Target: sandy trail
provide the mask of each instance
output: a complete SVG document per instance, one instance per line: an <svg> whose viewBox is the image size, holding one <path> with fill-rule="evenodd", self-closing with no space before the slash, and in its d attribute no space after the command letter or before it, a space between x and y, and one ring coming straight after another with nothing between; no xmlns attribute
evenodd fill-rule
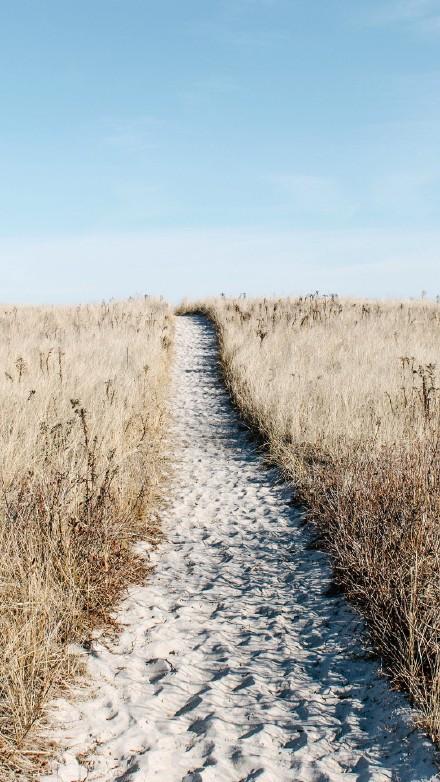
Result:
<svg viewBox="0 0 440 782"><path fill-rule="evenodd" d="M219 377L217 347L212 327L202 319L188 316L177 321L172 437L175 474L171 503L162 520L168 540L151 557L157 568L148 586L132 589L117 614L125 629L115 643L97 639L87 658L96 690L87 702L56 702L60 739L70 747L46 782L87 779L108 782L252 782L324 782L328 780L436 780L432 747L412 727L403 697L389 691L375 664L362 655L357 618L341 597L325 595L331 580L326 556L310 547L310 529L303 527L300 512L291 505L291 491L262 462L232 408ZM93 746L88 763L80 757Z"/></svg>

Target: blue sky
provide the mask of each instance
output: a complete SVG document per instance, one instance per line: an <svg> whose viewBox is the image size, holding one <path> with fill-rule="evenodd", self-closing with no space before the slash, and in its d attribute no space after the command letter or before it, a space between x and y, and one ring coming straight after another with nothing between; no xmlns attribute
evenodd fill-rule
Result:
<svg viewBox="0 0 440 782"><path fill-rule="evenodd" d="M440 0L120 0L0 0L0 296L3 301L74 301L149 292L173 298L219 293L286 294L315 290L373 296L405 296L440 292Z"/></svg>

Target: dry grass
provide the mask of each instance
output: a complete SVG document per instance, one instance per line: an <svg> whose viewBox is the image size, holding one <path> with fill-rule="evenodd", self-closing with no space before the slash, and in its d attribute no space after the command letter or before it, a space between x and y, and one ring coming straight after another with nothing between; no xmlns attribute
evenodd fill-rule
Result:
<svg viewBox="0 0 440 782"><path fill-rule="evenodd" d="M164 430L164 397L172 333L172 317L166 304L146 298L79 308L2 308L0 319L0 779L29 779L47 749L38 742L39 728L48 699L68 677L74 664L66 649L70 642L87 640L92 628L109 620L109 611L122 589L145 574L145 563L133 554L132 541L147 533L149 506L155 495L161 467L161 442Z"/></svg>
<svg viewBox="0 0 440 782"><path fill-rule="evenodd" d="M225 376L240 409L265 438L275 459L294 480L300 500L305 501L333 558L336 579L367 618L374 646L384 660L395 683L405 688L418 708L424 727L437 742L440 738L440 500L440 384L436 367L440 366L440 305L428 302L394 303L340 300L336 298L308 297L296 300L215 300L191 308L208 313L219 329Z"/></svg>

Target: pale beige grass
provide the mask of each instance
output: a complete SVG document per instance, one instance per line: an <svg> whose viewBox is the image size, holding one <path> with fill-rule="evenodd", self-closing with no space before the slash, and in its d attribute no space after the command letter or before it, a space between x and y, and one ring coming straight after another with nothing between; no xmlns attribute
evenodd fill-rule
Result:
<svg viewBox="0 0 440 782"><path fill-rule="evenodd" d="M357 301L313 296L299 299L271 300L214 300L185 306L180 310L205 311L215 322L219 332L225 377L241 411L263 436L274 458L293 480L300 500L308 505L311 517L318 524L322 541L332 553L336 579L366 616L373 645L383 657L394 682L406 688L420 712L425 729L436 739L440 738L440 532L440 380L440 305L426 301L404 302Z"/></svg>
<svg viewBox="0 0 440 782"><path fill-rule="evenodd" d="M94 626L108 622L110 608L126 585L145 576L146 564L134 555L132 544L137 537L154 533L148 514L156 496L163 461L162 444L165 428L165 400L172 333L172 316L166 303L148 298L90 306L57 308L3 307L0 314L0 635L0 779L30 779L50 749L42 742L40 729L48 699L68 680L75 666L66 650L71 641L85 642Z"/></svg>

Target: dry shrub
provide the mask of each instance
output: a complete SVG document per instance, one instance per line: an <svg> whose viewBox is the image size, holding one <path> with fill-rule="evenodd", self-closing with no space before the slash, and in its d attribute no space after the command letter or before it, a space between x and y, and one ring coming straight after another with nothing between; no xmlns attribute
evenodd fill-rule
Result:
<svg viewBox="0 0 440 782"><path fill-rule="evenodd" d="M162 459L161 443L164 432L164 397L172 332L172 317L166 304L148 298L75 308L3 308L0 314L0 666L0 779L30 779L37 762L51 751L40 742L37 729L49 697L69 678L75 664L66 650L70 642L87 640L93 627L108 622L110 609L124 587L145 575L146 563L133 553L133 541L148 533L148 509L156 494Z"/></svg>
<svg viewBox="0 0 440 782"><path fill-rule="evenodd" d="M374 647L383 658L394 683L406 689L419 710L424 727L435 740L440 740L440 530L440 382L437 370L440 362L440 305L424 301L402 303L340 300L336 297L312 297L282 300L214 300L191 308L209 314L219 330L225 376L239 408L265 438L275 459L294 481L300 499L306 503L333 560L336 579L367 618Z"/></svg>

